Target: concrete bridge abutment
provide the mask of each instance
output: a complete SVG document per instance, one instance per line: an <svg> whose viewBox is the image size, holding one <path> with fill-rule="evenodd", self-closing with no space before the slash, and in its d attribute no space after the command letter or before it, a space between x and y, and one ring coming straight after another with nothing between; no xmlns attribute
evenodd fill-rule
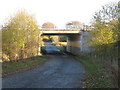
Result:
<svg viewBox="0 0 120 90"><path fill-rule="evenodd" d="M81 31L80 34L72 35L68 35L67 40L67 44L66 51L70 53L75 55L79 55L83 53L90 52L91 48L88 44L88 42L87 42L90 35L90 32L88 31Z"/></svg>
<svg viewBox="0 0 120 90"><path fill-rule="evenodd" d="M67 40L67 44L66 51L72 54L77 55L80 53L80 40L79 42L80 38L80 35L68 35Z"/></svg>

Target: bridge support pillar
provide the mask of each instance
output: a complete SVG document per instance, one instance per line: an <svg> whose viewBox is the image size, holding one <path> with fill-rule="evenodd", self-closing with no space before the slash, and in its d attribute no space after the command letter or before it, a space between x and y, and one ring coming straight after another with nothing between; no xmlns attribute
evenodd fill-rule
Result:
<svg viewBox="0 0 120 90"><path fill-rule="evenodd" d="M87 31L81 31L80 34L76 35L68 35L67 40L67 50L66 51L75 55L80 55L82 53L90 52L92 48L88 46L87 41L90 33Z"/></svg>
<svg viewBox="0 0 120 90"><path fill-rule="evenodd" d="M67 52L77 55L80 53L80 35L69 35L67 38Z"/></svg>

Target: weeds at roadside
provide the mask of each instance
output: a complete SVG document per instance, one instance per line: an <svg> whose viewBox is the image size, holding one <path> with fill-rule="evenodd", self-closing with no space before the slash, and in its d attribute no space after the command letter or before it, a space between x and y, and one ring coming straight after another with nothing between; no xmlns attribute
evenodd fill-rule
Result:
<svg viewBox="0 0 120 90"><path fill-rule="evenodd" d="M89 57L85 56L76 56L74 57L78 60L85 66L86 70L86 75L85 88L114 88L114 86L112 84L112 79L110 75L109 74L107 75L106 76L107 72L106 68L103 68L103 66L100 62L91 60Z"/></svg>

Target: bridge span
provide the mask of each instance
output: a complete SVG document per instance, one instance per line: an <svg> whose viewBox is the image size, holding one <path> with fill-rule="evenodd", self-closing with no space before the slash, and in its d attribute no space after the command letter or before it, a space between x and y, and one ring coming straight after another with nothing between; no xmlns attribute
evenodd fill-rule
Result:
<svg viewBox="0 0 120 90"><path fill-rule="evenodd" d="M87 39L89 36L89 31L85 30L75 29L42 29L41 31L41 35L66 35L67 37L67 44L66 51L75 55L81 54L81 53L85 52L89 52L90 50L90 49L87 44Z"/></svg>
<svg viewBox="0 0 120 90"><path fill-rule="evenodd" d="M45 30L41 30L42 35L69 35L80 34L81 30L79 29L43 29Z"/></svg>

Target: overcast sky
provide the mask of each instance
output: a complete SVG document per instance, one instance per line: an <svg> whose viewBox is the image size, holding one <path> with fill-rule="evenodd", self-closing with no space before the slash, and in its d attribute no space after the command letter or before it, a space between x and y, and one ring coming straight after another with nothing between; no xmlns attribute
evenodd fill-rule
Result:
<svg viewBox="0 0 120 90"><path fill-rule="evenodd" d="M110 2L117 2L120 0L1 0L0 3L0 24L2 24L6 21L6 17L7 18L18 10L22 8L23 8L31 14L35 15L35 16L37 20L39 26L40 24L40 26L44 23L49 21L50 22L54 23L58 28L64 28L66 23L70 21L79 21L86 24L89 24L90 21L94 12L100 9L102 5L106 4Z"/></svg>

